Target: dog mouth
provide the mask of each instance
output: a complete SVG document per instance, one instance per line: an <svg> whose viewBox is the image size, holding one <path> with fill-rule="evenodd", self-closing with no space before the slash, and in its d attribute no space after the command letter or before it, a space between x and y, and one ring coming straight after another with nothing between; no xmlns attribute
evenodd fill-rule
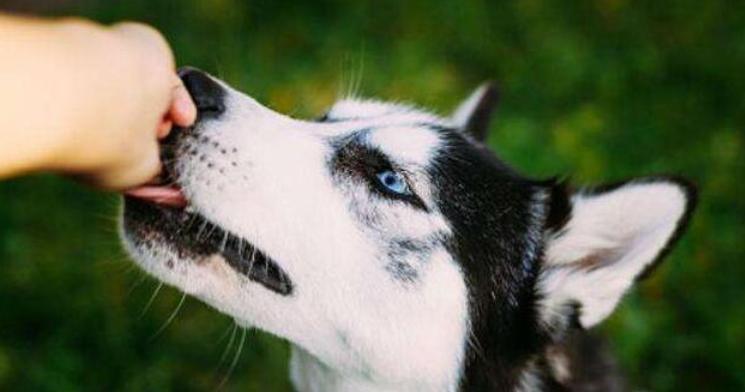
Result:
<svg viewBox="0 0 745 392"><path fill-rule="evenodd" d="M124 226L126 231L142 244L156 236L174 247L179 257L197 259L201 259L217 254L223 257L227 264L238 273L276 293L287 296L292 293L293 285L287 274L272 258L245 239L219 226L194 210L172 173L172 168L166 163L158 178L146 185L125 191L124 202ZM173 159L164 157L163 162L173 162ZM163 145L163 151L171 150L168 145Z"/></svg>

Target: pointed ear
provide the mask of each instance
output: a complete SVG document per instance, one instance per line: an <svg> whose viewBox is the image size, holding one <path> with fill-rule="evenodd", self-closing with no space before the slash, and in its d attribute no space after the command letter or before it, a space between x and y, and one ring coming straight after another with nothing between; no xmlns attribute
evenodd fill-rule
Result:
<svg viewBox="0 0 745 392"><path fill-rule="evenodd" d="M482 142L486 139L492 115L497 106L499 99L499 93L496 85L492 82L486 82L478 88L466 99L457 108L450 117L455 126L460 128L471 135L475 139Z"/></svg>
<svg viewBox="0 0 745 392"><path fill-rule="evenodd" d="M542 310L546 316L556 315L568 306L579 305L579 322L584 328L592 327L606 318L614 309L624 294L634 282L652 268L662 258L685 228L696 202L696 188L687 181L675 178L657 177L634 180L585 192L579 192L571 195L571 214L563 227L552 233L547 240L545 252L545 263L542 269L539 289L543 296Z"/></svg>

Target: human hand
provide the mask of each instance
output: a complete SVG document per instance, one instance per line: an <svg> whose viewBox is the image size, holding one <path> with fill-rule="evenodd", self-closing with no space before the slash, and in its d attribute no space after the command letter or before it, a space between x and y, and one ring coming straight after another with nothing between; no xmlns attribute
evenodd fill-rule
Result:
<svg viewBox="0 0 745 392"><path fill-rule="evenodd" d="M161 167L158 140L167 136L173 124L184 127L192 125L196 117L196 107L175 71L173 56L165 39L154 29L145 25L133 23L121 23L111 27L110 32L114 38L111 42L116 51L108 69L104 74L111 79L102 81L107 91L104 95L112 100L100 102L90 125L83 125L76 137L71 138L68 151L59 158L64 171L86 183L102 189L123 190L145 183L157 175ZM63 167L68 163L73 163L70 168ZM102 127L101 120L107 123Z"/></svg>

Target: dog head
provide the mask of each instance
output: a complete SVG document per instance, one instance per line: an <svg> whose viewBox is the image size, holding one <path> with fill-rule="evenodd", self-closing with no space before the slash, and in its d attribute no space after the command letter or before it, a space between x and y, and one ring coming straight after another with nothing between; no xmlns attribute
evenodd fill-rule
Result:
<svg viewBox="0 0 745 392"><path fill-rule="evenodd" d="M181 74L200 111L194 127L174 131L163 145L167 184L125 200L122 229L125 247L141 267L159 279L197 297L246 326L254 326L290 340L301 357L313 358L326 373L393 389L454 389L468 383L490 383L471 369L485 366L505 383L518 383L516 370L544 343L576 324L589 328L606 318L632 283L662 255L687 219L694 201L693 188L685 181L667 177L645 178L607 187L575 192L559 182L527 179L498 159L481 143L496 96L492 87L481 87L450 116L442 117L412 106L375 101L347 100L337 102L323 117L312 121L296 120L273 111L202 72L190 69ZM314 369L296 363L293 376L300 384Z"/></svg>

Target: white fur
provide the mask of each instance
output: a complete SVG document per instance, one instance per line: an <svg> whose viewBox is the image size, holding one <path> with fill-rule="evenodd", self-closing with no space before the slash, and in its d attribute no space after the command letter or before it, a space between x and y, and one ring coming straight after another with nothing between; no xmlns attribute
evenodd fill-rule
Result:
<svg viewBox="0 0 745 392"><path fill-rule="evenodd" d="M546 252L548 268L543 277L543 289L546 294L545 307L549 313L558 309L569 301L577 301L582 305L580 320L585 327L593 326L608 316L641 271L651 263L670 239L685 211L687 199L684 192L679 185L668 182L630 183L611 192L595 195L586 195L579 193L572 198L573 214L565 229L549 241ZM593 258L594 262L587 264L588 258Z"/></svg>
<svg viewBox="0 0 745 392"><path fill-rule="evenodd" d="M298 391L456 391L461 376L468 331L468 294L462 270L439 240L453 231L432 198L432 185L424 169L446 147L433 124L463 124L485 91L476 91L449 121L407 105L355 100L342 101L329 110L327 123L299 121L274 112L224 85L226 111L218 118L198 122L197 137L185 142L177 156L176 173L191 210L255 246L279 264L293 282L293 294L284 297L234 271L219 254L194 260L180 254L162 235L154 234L154 246L138 246L129 233L122 233L127 250L146 271L232 316L240 324L265 330L292 342L291 377ZM549 319L571 300L582 303L581 323L590 327L606 317L639 272L652 261L671 236L685 208L685 194L673 183L638 183L602 195L574 195L574 215L563 232L549 239L546 255L549 262L540 283L546 299L542 304ZM342 179L331 173L334 141L364 133L364 142L382 151L407 178L427 209L420 209L370 193L369 187L351 179ZM416 272L416 280L396 279L389 270L389 245L400 239L427 243L426 249L396 258ZM526 262L534 260L540 249L547 194L537 191L531 207ZM540 379L530 365L520 380L519 390L529 390L540 386ZM598 256L597 268L587 270L581 260Z"/></svg>
<svg viewBox="0 0 745 392"><path fill-rule="evenodd" d="M444 120L437 116L414 106L406 104L393 104L389 102L385 102L373 100L353 99L345 99L334 104L327 114L328 117L334 120L359 121L374 119L378 125L391 124L402 124L406 123L410 124L423 123L439 123Z"/></svg>
<svg viewBox="0 0 745 392"><path fill-rule="evenodd" d="M447 252L438 244L423 260L406 260L417 266L418 279L414 287L394 279L386 269L383 245L392 236L425 240L450 229L436 208L427 212L372 196L367 188L354 183L336 184L329 172L330 139L370 128L367 141L391 157L414 181L424 200L433 207L423 170L439 148L440 140L435 132L416 124L437 119L432 115L400 105L349 102L331 110L335 116L349 109L365 108L354 120L322 124L295 120L275 113L236 91L228 90L225 114L218 119L199 122L198 134L211 138L208 142L194 141L186 148L196 148L198 155L180 154L177 164L178 180L194 211L258 247L278 263L295 284L292 296L283 297L231 270L219 255L209 259L180 261L174 269L163 267L165 258L176 258L176 252L165 244L152 250L127 244L128 249L148 272L234 317L241 325L258 327L289 340L293 345L292 378L299 391L417 390L434 391L454 390L458 382L467 332L467 293L461 270ZM358 213L378 214L380 226L372 227L359 220L352 207L358 206Z"/></svg>
<svg viewBox="0 0 745 392"><path fill-rule="evenodd" d="M382 150L388 153L393 160L403 165L415 165L417 169L424 169L431 160L432 156L437 152L441 144L438 134L425 128L406 126L391 126L387 127L380 127L370 135L370 142Z"/></svg>

